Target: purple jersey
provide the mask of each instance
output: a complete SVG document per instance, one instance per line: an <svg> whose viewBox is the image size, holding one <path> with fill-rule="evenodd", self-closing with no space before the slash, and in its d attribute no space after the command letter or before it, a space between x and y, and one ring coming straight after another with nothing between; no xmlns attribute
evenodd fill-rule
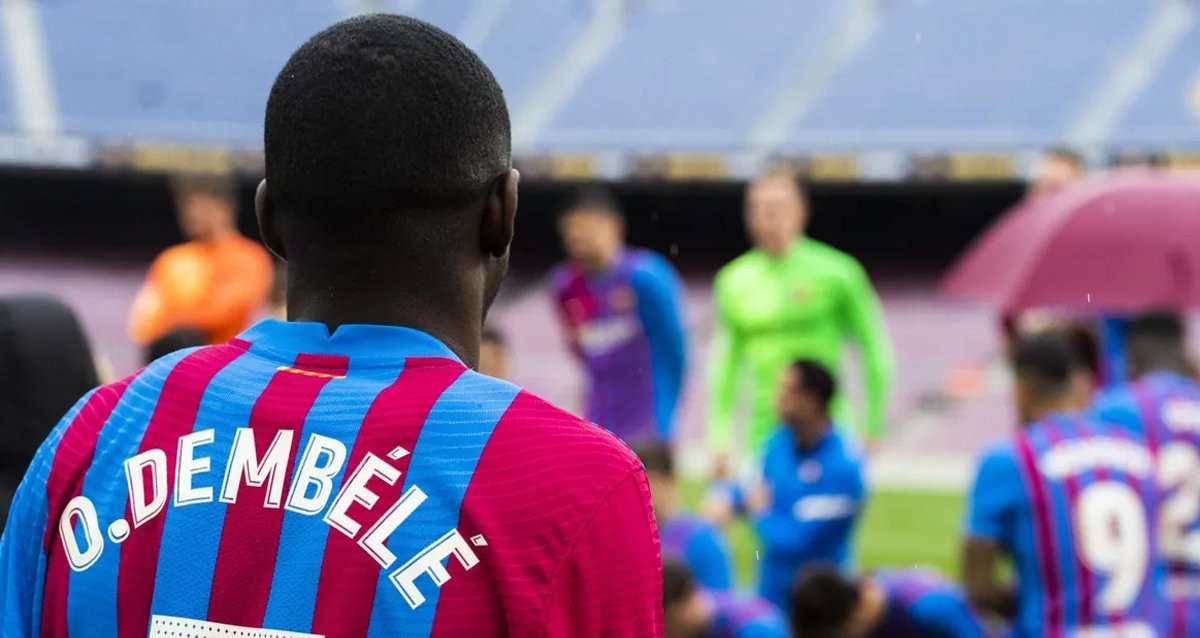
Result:
<svg viewBox="0 0 1200 638"><path fill-rule="evenodd" d="M871 638L920 638L931 636L942 638L977 638L987 634L977 614L971 609L961 590L931 570L921 569L885 570L871 576L885 591L887 599L884 617L871 633Z"/></svg>
<svg viewBox="0 0 1200 638"><path fill-rule="evenodd" d="M1019 587L1014 635L1056 638L1092 632L1108 635L1151 636L1165 614L1155 588L1161 573L1157 562L1159 493L1155 481L1153 456L1140 437L1130 435L1126 430L1077 415L1056 414L1025 427L1009 441L986 452L980 462L969 505L967 534L993 541L1005 549L1013 561Z"/></svg>
<svg viewBox="0 0 1200 638"><path fill-rule="evenodd" d="M709 601L713 614L713 621L708 631L702 634L703 638L786 638L790 635L785 617L778 608L766 600L751 594L726 591L709 593Z"/></svg>
<svg viewBox="0 0 1200 638"><path fill-rule="evenodd" d="M731 587L730 562L727 548L722 532L713 523L697 517L684 514L677 514L666 518L659 525L661 551L663 555L684 562L701 585L712 590L723 590Z"/></svg>
<svg viewBox="0 0 1200 638"><path fill-rule="evenodd" d="M1144 438L1157 458L1157 477L1160 488L1166 492L1158 517L1161 527L1159 556L1165 567L1160 592L1170 603L1170 620L1168 636L1192 636L1200 634L1200 452L1200 386L1192 379L1167 371L1158 371L1146 375L1137 381L1106 390L1096 398L1094 409L1098 418L1127 428Z"/></svg>
<svg viewBox="0 0 1200 638"><path fill-rule="evenodd" d="M555 270L551 283L560 318L566 330L570 346L584 366L588 380L587 399L587 417L629 442L656 438L666 440L670 438L671 422L681 387L685 365L685 337L682 324L680 281L672 266L658 254L643 250L626 250L613 266L602 272L587 272L572 264L564 264Z"/></svg>

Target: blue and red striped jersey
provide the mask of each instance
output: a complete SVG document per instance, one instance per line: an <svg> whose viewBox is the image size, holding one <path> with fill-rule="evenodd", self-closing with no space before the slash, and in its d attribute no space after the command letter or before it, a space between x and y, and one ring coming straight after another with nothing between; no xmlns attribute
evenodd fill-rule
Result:
<svg viewBox="0 0 1200 638"><path fill-rule="evenodd" d="M870 638L922 638L926 636L936 636L948 638L981 638L988 635L980 618L970 606L961 590L930 569L911 568L879 571L870 576L885 592L887 601L883 617L871 633Z"/></svg>
<svg viewBox="0 0 1200 638"><path fill-rule="evenodd" d="M1159 585L1159 592L1170 604L1170 629L1166 636L1190 636L1200 634L1200 384L1190 378L1168 371L1155 371L1133 382L1113 387L1102 392L1095 399L1093 409L1097 418L1126 428L1145 439L1157 458L1158 485L1167 493L1159 514L1161 544L1158 558L1164 563L1163 580Z"/></svg>
<svg viewBox="0 0 1200 638"><path fill-rule="evenodd" d="M770 602L751 593L731 591L706 592L706 602L711 612L711 625L701 634L700 638L787 638L790 634L786 618L780 610Z"/></svg>
<svg viewBox="0 0 1200 638"><path fill-rule="evenodd" d="M1088 634L1153 635L1164 612L1154 586L1161 574L1156 560L1158 525L1156 515L1161 497L1155 482L1153 456L1140 437L1080 415L1054 414L1022 429L1013 439L984 452L979 464L968 508L966 530L969 535L997 542L1012 559L1018 585L1018 610L1013 632L1018 636L1056 637Z"/></svg>
<svg viewBox="0 0 1200 638"><path fill-rule="evenodd" d="M583 364L587 378L587 417L631 443L649 439L671 440L672 424L686 369L686 337L683 318L682 288L677 273L665 258L648 250L625 250L610 269L591 274L570 263L559 266L551 276L551 289L572 350Z"/></svg>
<svg viewBox="0 0 1200 638"><path fill-rule="evenodd" d="M633 454L615 437L506 383L469 371L441 341L413 329L378 326L343 326L330 335L325 325L267 320L227 344L177 353L81 399L44 444L16 496L1 549L0 616L4 635L89 636L561 636L661 636L661 581L658 542L644 473Z"/></svg>

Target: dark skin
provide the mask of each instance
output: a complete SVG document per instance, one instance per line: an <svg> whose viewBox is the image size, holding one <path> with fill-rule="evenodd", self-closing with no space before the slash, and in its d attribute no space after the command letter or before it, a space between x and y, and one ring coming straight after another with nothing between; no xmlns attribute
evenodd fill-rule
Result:
<svg viewBox="0 0 1200 638"><path fill-rule="evenodd" d="M1014 618L1017 610L1016 591L1010 583L1002 583L997 579L996 568L999 558L1004 552L1003 548L992 539L968 536L964 543L962 561L967 598L978 609L1008 619ZM1086 396L1081 398L1074 381L1053 393L1047 393L1035 384L1018 378L1016 384L1016 397L1022 421L1027 426L1052 413L1073 412L1086 407Z"/></svg>
<svg viewBox="0 0 1200 638"><path fill-rule="evenodd" d="M506 272L515 227L519 174L515 169L505 169L490 182L481 196L465 207L435 212L448 232L438 235L450 240L431 242L409 232L388 242L387 250L342 250L288 228L286 215L277 210L265 179L258 186L255 201L259 226L265 245L288 265L287 315L289 320L323 323L332 331L346 324L390 325L418 329L439 339L470 367L477 368L483 322Z"/></svg>

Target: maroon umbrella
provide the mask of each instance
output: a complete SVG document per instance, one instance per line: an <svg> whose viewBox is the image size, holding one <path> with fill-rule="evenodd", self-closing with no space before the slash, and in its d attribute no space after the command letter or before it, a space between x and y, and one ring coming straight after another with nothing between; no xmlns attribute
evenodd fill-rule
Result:
<svg viewBox="0 0 1200 638"><path fill-rule="evenodd" d="M943 280L942 290L945 295L987 302L1007 312L1036 307L1054 307L1112 312L1134 312L1163 307L1183 308L1200 305L1200 177L1141 170L1120 172L1094 177L1062 191L1022 203L1001 217L966 251Z"/></svg>

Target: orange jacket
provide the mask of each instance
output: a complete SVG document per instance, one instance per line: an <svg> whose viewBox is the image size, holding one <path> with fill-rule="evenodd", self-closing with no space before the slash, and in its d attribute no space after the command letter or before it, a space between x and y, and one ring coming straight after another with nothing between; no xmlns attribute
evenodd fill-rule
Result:
<svg viewBox="0 0 1200 638"><path fill-rule="evenodd" d="M130 338L143 346L173 330L184 327L196 328L208 336L210 343L224 343L246 328L269 294L274 274L272 260L261 245L237 233L209 242L192 241L168 248L155 259L132 307L129 322Z"/></svg>

